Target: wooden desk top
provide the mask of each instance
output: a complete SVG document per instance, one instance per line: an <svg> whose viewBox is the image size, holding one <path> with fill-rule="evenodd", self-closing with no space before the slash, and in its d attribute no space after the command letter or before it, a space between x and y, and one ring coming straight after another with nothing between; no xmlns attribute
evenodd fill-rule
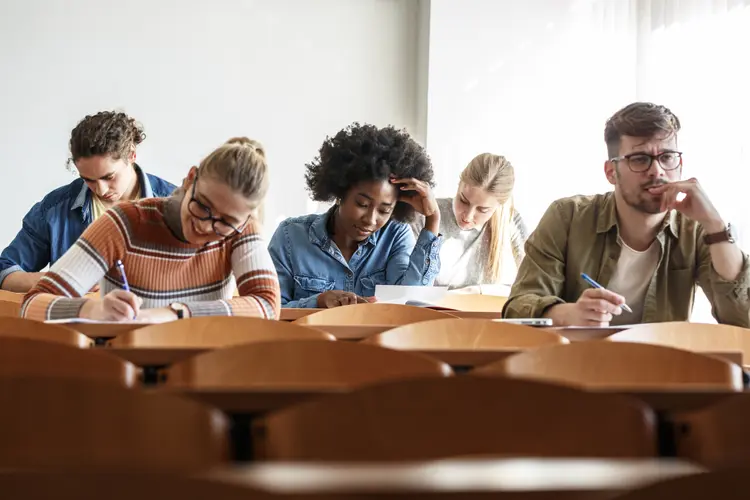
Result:
<svg viewBox="0 0 750 500"><path fill-rule="evenodd" d="M229 414L260 414L280 409L312 399L333 395L344 394L351 390L343 387L291 387L284 389L280 388L224 389L198 389L167 387L157 387L148 391L186 396L219 409Z"/></svg>
<svg viewBox="0 0 750 500"><path fill-rule="evenodd" d="M102 338L113 338L120 334L150 325L152 323L145 323L125 322L119 323L115 322L107 323L81 323L72 322L68 323L60 323L64 326L81 333L93 339Z"/></svg>
<svg viewBox="0 0 750 500"><path fill-rule="evenodd" d="M668 479L703 472L703 468L687 462L673 459L570 459L505 458L501 459L461 459L400 463L261 463L215 470L205 474L213 479L256 488L273 494L290 495L349 495L366 494L368 499L396 495L400 498L444 498L448 495L459 495L466 497L503 494L500 498L518 497L524 494L534 498L610 498L612 495Z"/></svg>
<svg viewBox="0 0 750 500"><path fill-rule="evenodd" d="M171 348L167 347L163 348L148 347L144 348L136 347L102 347L101 350L114 355L139 367L152 366L160 367L174 364L199 354L212 350L211 348L205 347L183 348Z"/></svg>
<svg viewBox="0 0 750 500"><path fill-rule="evenodd" d="M451 315L462 318L489 319L502 319L502 315L500 311L458 311L446 310L445 312ZM282 308L280 318L281 321L294 321L300 318L322 310L318 308Z"/></svg>
<svg viewBox="0 0 750 500"><path fill-rule="evenodd" d="M112 354L141 367L148 366L167 366L184 360L190 357L213 350L207 347L182 348L162 348L148 347L144 348L134 347L101 347L103 351ZM474 367L479 366L503 359L508 356L517 353L518 349L468 350L458 350L440 349L430 350L420 349L409 351L435 358L455 367Z"/></svg>
<svg viewBox="0 0 750 500"><path fill-rule="evenodd" d="M149 390L186 396L214 406L228 413L264 413L281 409L314 398L344 394L353 390L342 386L317 387L311 386L289 386L284 388L257 387L236 389L226 388L197 389L169 387L157 387ZM596 392L623 395L639 399L657 411L673 412L699 409L715 403L724 398L733 397L750 398L750 391L741 392L701 389L663 389L659 390L625 389L597 389Z"/></svg>

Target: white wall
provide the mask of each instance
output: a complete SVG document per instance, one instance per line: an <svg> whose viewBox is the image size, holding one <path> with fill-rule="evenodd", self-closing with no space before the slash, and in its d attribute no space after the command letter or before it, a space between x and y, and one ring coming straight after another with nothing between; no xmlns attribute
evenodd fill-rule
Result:
<svg viewBox="0 0 750 500"><path fill-rule="evenodd" d="M490 152L506 156L516 169L516 204L532 229L553 199L574 194L599 192L609 188L602 171L606 155L603 136L605 120L616 110L633 100L635 93L634 1L549 0L499 1L473 0L432 0L430 14L428 136L427 146L438 171L440 195L454 195L459 173L476 154Z"/></svg>
<svg viewBox="0 0 750 500"><path fill-rule="evenodd" d="M125 2L105 0L54 1L50 0L0 0L0 158L6 185L0 206L5 217L0 227L0 244L3 248L20 228L20 220L30 207L52 189L75 179L64 167L70 131L84 115L105 109L121 108L143 123L148 137L138 152L139 162L146 170L178 183L189 168L230 136L246 135L264 142L273 174L266 215L269 232L278 218L305 213L314 208L304 189L304 164L314 158L323 139L354 120L416 128L416 37L417 3L410 0L129 0Z"/></svg>

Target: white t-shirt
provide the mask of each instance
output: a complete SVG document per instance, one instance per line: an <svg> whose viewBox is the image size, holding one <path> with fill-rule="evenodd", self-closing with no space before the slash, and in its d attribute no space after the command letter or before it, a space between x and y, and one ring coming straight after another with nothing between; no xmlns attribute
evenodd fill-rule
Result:
<svg viewBox="0 0 750 500"><path fill-rule="evenodd" d="M623 296L628 306L632 309L634 313L629 313L623 310L619 316L613 316L612 325L634 324L642 322L645 297L649 285L658 264L659 256L659 243L655 240L647 250L639 252L634 250L625 244L622 240L617 239L622 249L613 275L606 288Z"/></svg>

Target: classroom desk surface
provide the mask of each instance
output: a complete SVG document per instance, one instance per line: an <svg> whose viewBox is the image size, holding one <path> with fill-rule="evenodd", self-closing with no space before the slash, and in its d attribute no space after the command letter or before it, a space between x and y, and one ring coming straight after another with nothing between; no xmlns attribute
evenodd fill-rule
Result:
<svg viewBox="0 0 750 500"><path fill-rule="evenodd" d="M212 350L212 348L204 347L187 348L183 347L178 348L132 347L101 347L103 351L114 355L137 366L167 366L184 360L190 357ZM409 351L435 358L453 366L472 368L503 359L508 356L520 352L516 349L464 350L436 349L432 350L420 349Z"/></svg>
<svg viewBox="0 0 750 500"><path fill-rule="evenodd" d="M144 367L148 366L157 367L168 366L199 354L213 350L209 347L180 347L176 348L164 347L113 347L107 346L100 348L105 352L112 354L137 366ZM403 350L432 357L450 365L455 368L470 369L501 360L521 351L513 348L505 349L483 349L479 350L461 349L425 349ZM743 361L742 353L738 351L729 351L725 352L711 352L706 354L717 356L741 365Z"/></svg>
<svg viewBox="0 0 750 500"><path fill-rule="evenodd" d="M615 495L656 482L706 471L699 466L677 459L599 459L484 458L480 459L460 459L399 463L261 463L217 469L205 474L215 480L239 484L282 495L364 495L368 498L392 497L403 498L445 498L449 495L462 498L480 497L485 498L534 498L611 498Z"/></svg>
<svg viewBox="0 0 750 500"><path fill-rule="evenodd" d="M343 386L287 386L283 388L260 387L248 388L220 388L198 389L171 387L155 387L152 391L186 396L216 407L228 413L264 413L281 409L313 398L333 396L349 392L353 389ZM750 391L739 392L703 389L677 389L673 388L657 390L629 389L615 388L617 389L597 389L596 392L628 396L641 400L655 410L667 412L689 411L702 408L729 397L737 397L750 398Z"/></svg>
<svg viewBox="0 0 750 500"><path fill-rule="evenodd" d="M65 326L94 339L100 338L104 339L116 337L120 334L148 326L148 323L134 323L66 323ZM340 340L361 340L375 334L394 328L399 325L389 325L385 324L379 325L337 325L304 325L306 326L331 333ZM602 339L626 328L618 327L596 328L574 327L542 327L560 334L572 341ZM467 313L460 314L483 314L495 315L495 313ZM311 311L308 309L295 309L292 311ZM282 309L282 319L284 315L283 311L287 309Z"/></svg>
<svg viewBox="0 0 750 500"><path fill-rule="evenodd" d="M445 310L446 313L457 317L464 318L491 319L501 319L502 317L501 311L461 311ZM294 321L300 318L314 313L323 310L318 308L282 308L281 311L280 320L285 321Z"/></svg>

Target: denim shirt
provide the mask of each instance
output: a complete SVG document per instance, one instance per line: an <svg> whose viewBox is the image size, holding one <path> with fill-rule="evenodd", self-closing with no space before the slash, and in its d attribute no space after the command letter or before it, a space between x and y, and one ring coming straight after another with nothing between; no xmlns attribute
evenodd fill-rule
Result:
<svg viewBox="0 0 750 500"><path fill-rule="evenodd" d="M330 211L323 214L314 214L285 220L279 225L269 244L269 251L276 267L280 285L282 307L293 308L317 308L317 297L323 292L331 290L342 290L366 297L373 296L377 284L431 286L440 269L439 253L443 238L423 228L416 242L409 225L392 220L362 243L348 262L329 235L326 227Z"/></svg>
<svg viewBox="0 0 750 500"><path fill-rule="evenodd" d="M93 221L91 192L83 180L79 178L67 185L56 189L48 194L31 208L23 219L22 228L11 243L0 255L0 286L8 275L16 271L37 272L54 263L69 249ZM144 173L136 164L135 168L139 179L142 198L161 197L169 196L176 188L170 183L158 177Z"/></svg>

